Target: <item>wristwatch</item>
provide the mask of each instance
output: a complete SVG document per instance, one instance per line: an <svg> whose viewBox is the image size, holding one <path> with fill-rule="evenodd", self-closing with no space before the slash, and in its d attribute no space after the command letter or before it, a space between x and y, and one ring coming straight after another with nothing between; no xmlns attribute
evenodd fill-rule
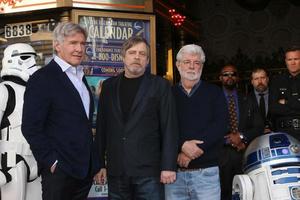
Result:
<svg viewBox="0 0 300 200"><path fill-rule="evenodd" d="M247 141L244 135L240 133L240 137L241 141L245 144L247 143Z"/></svg>

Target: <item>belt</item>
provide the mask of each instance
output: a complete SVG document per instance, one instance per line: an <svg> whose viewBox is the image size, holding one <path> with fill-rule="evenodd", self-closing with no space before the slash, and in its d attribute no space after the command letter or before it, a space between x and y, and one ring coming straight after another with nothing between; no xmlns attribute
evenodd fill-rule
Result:
<svg viewBox="0 0 300 200"><path fill-rule="evenodd" d="M178 172L191 172L196 171L200 171L204 168L178 168Z"/></svg>
<svg viewBox="0 0 300 200"><path fill-rule="evenodd" d="M291 118L293 119L289 119L279 120L277 122L277 126L278 128L289 129L291 128L296 130L300 130L300 118Z"/></svg>

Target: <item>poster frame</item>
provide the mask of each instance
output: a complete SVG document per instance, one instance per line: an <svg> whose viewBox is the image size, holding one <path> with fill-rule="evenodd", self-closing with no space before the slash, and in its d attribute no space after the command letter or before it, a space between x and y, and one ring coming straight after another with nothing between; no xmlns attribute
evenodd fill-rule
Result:
<svg viewBox="0 0 300 200"><path fill-rule="evenodd" d="M133 13L115 12L97 11L83 10L73 9L71 15L71 19L74 23L78 23L79 21L79 17L81 16L94 17L109 17L113 19L131 19L129 20L135 19L149 21L150 25L150 39L149 43L150 47L150 64L151 62L150 70L152 74L156 74L156 43L155 16L151 14L143 14Z"/></svg>

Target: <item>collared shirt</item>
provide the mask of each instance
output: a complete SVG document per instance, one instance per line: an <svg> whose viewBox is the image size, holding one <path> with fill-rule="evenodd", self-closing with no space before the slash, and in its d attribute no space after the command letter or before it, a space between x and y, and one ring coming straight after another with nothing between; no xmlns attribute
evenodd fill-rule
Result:
<svg viewBox="0 0 300 200"><path fill-rule="evenodd" d="M192 88L189 94L188 92L187 92L184 87L183 87L181 82L179 82L179 87L182 91L184 93L189 97L191 97L199 87L201 83L201 80L199 80Z"/></svg>
<svg viewBox="0 0 300 200"><path fill-rule="evenodd" d="M229 95L233 95L236 109L238 121L239 123L239 110L238 97L237 90L233 90L232 93L228 93L226 89L224 87L223 90L227 103L228 106L229 100Z"/></svg>
<svg viewBox="0 0 300 200"><path fill-rule="evenodd" d="M78 92L79 96L80 95L87 117L89 118L90 97L88 90L83 81L84 72L83 71L83 67L81 66L72 66L57 56L56 57L55 55L54 60L61 68L63 72L65 72L68 77Z"/></svg>
<svg viewBox="0 0 300 200"><path fill-rule="evenodd" d="M260 99L260 95L258 94L262 94L264 95L264 99L265 105L266 113L268 113L268 109L269 95L269 89L265 90L267 91L261 92L263 93L257 92L254 88L254 93L256 97L256 99L258 103L259 106Z"/></svg>

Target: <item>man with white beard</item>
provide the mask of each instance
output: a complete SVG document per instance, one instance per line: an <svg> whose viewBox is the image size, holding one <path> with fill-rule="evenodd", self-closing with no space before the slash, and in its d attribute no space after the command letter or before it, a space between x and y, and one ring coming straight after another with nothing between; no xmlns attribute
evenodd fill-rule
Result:
<svg viewBox="0 0 300 200"><path fill-rule="evenodd" d="M218 161L219 157L219 153L223 143L223 138L227 130L227 114L226 101L222 91L219 87L208 83L200 79L205 59L205 55L201 47L197 45L191 44L182 47L178 52L176 65L181 77L180 83L174 86L173 90L175 98L178 115L179 129L179 152L177 160L178 168L176 181L171 184L165 185L165 194L166 200L188 199L193 200L203 199L220 200L220 187Z"/></svg>

